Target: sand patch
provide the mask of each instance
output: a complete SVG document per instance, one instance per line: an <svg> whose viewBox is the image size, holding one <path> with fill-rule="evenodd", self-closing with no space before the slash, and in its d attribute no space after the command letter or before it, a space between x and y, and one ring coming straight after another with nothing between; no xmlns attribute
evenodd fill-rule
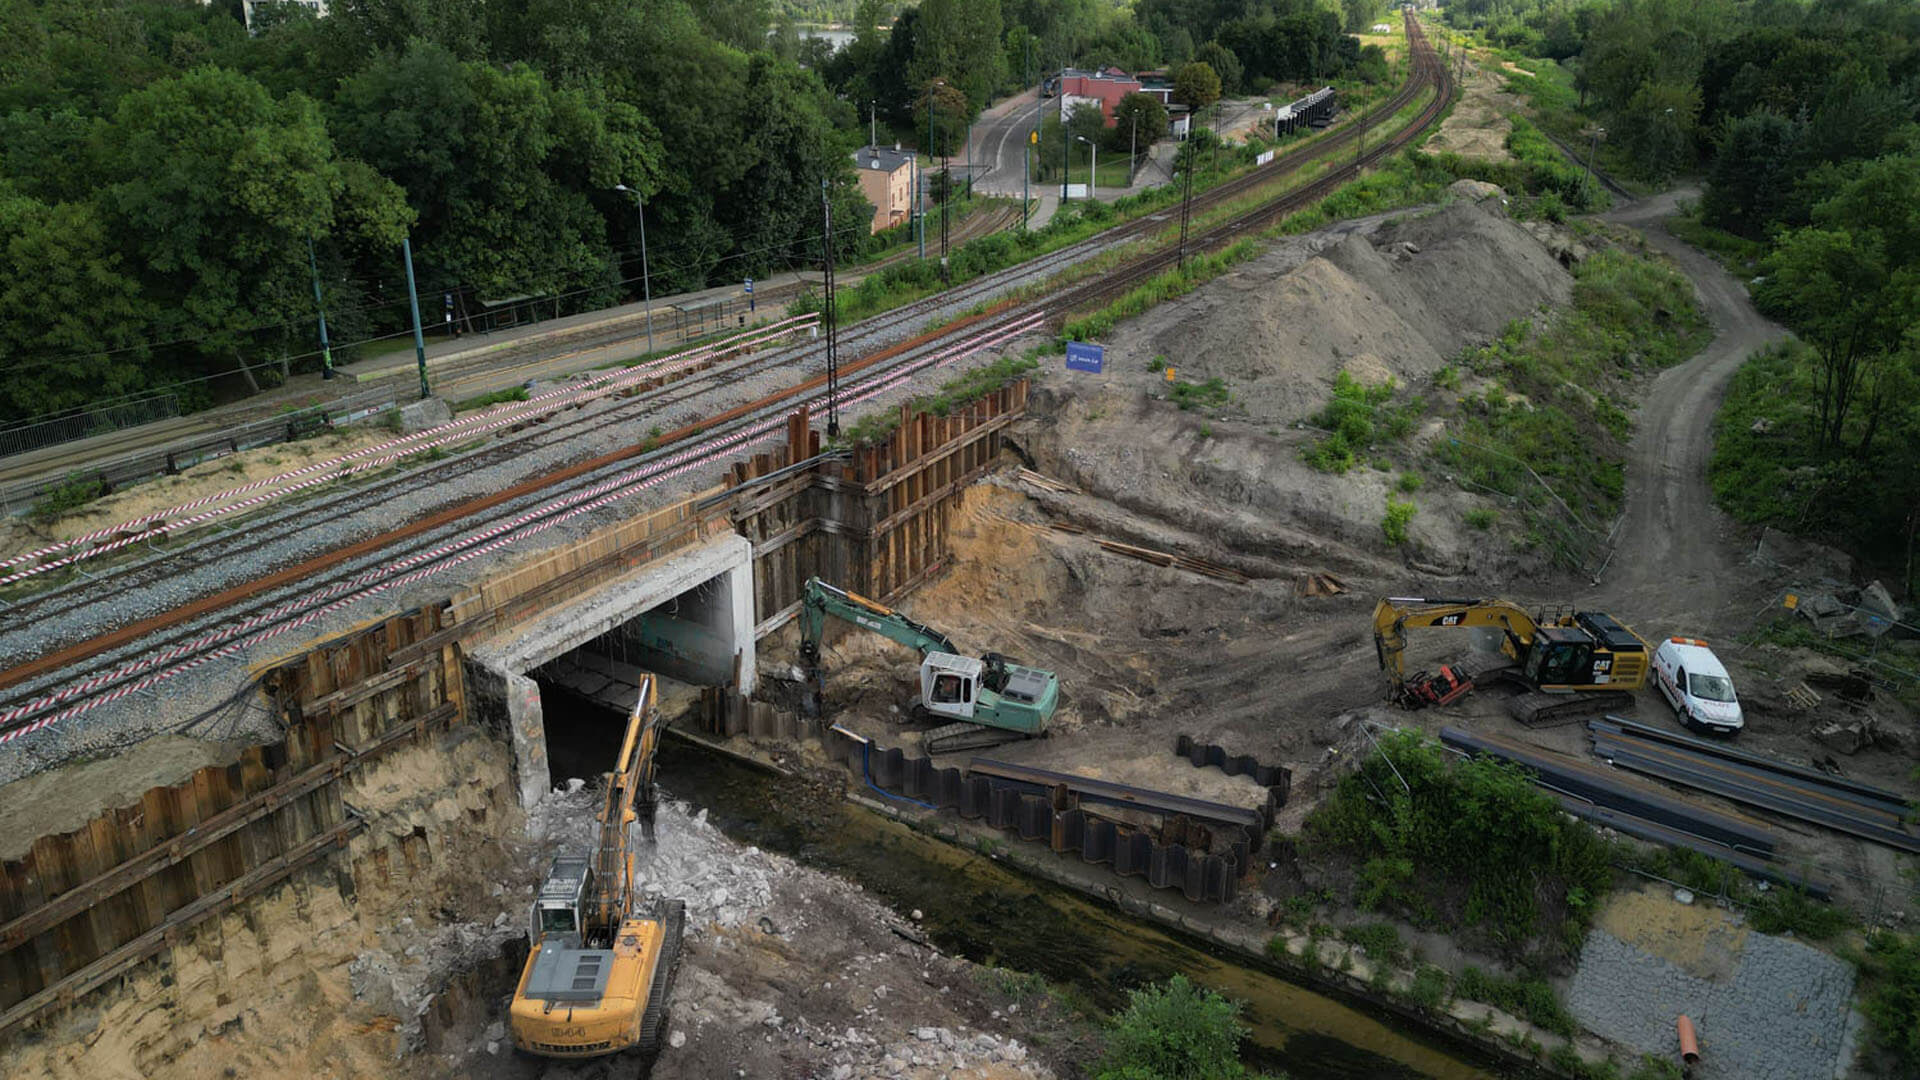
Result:
<svg viewBox="0 0 1920 1080"><path fill-rule="evenodd" d="M1691 905L1678 902L1668 887L1649 884L1635 891L1616 894L1604 905L1596 921L1597 925L1622 941L1668 961L1699 978L1722 980L1730 977L1738 963L1750 931L1736 922L1729 912L1697 900Z"/></svg>

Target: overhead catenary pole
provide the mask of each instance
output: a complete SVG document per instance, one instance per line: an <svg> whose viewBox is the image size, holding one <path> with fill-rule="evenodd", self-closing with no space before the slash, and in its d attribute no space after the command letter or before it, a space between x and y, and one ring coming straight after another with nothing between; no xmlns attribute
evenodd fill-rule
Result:
<svg viewBox="0 0 1920 1080"><path fill-rule="evenodd" d="M316 304L319 338L323 363L323 379L330 380L335 377L331 354L320 279L318 273L313 240L310 235L307 240L310 268Z"/></svg>
<svg viewBox="0 0 1920 1080"><path fill-rule="evenodd" d="M1030 210L1030 195L1031 155L1033 138L1031 134L1028 139L1023 141L1023 189L1021 226L1023 232L1027 230ZM1033 78L1031 51L1032 39L1030 33L1025 40L1025 69L1024 73L1026 82L1031 83ZM1041 106L1044 99L1040 89L1036 86L1036 118L1034 132L1038 132Z"/></svg>
<svg viewBox="0 0 1920 1080"><path fill-rule="evenodd" d="M638 191L618 183L613 190L631 194L636 198L643 264L643 293L645 308L647 347L649 355L654 351L654 343L652 319L650 287L650 266L647 253L646 226L644 208L644 198Z"/></svg>
<svg viewBox="0 0 1920 1080"><path fill-rule="evenodd" d="M409 237L403 237L403 253L411 308L413 336L415 345L421 400L431 397L424 348L424 341Z"/></svg>
<svg viewBox="0 0 1920 1080"><path fill-rule="evenodd" d="M825 350L828 416L827 431L829 440L839 435L838 412L837 331L837 309L829 179L822 179L823 230L823 315L826 326L826 346Z"/></svg>
<svg viewBox="0 0 1920 1080"><path fill-rule="evenodd" d="M1063 136L1062 189L1061 203L1063 207L1070 197L1069 193L1071 146L1072 134L1068 125L1068 113L1064 82L1066 70L1063 66L1060 82L1060 122Z"/></svg>

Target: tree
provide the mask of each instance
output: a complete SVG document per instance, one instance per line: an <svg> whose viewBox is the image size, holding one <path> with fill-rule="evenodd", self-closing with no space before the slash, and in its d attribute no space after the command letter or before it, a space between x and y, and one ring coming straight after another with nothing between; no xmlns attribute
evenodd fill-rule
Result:
<svg viewBox="0 0 1920 1080"><path fill-rule="evenodd" d="M1344 13L1344 30L1353 33L1364 32L1370 28L1380 11L1381 6L1378 0L1342 0L1341 6Z"/></svg>
<svg viewBox="0 0 1920 1080"><path fill-rule="evenodd" d="M1793 191L1801 133L1800 126L1771 112L1758 112L1726 123L1700 205L1706 221L1735 233L1758 240L1780 217Z"/></svg>
<svg viewBox="0 0 1920 1080"><path fill-rule="evenodd" d="M967 102L975 109L985 106L1002 81L1005 58L1001 46L1002 21L999 0L924 0L918 5L912 59L905 73L910 85L921 86L938 77L961 90Z"/></svg>
<svg viewBox="0 0 1920 1080"><path fill-rule="evenodd" d="M1198 50L1193 59L1210 67L1218 75L1222 93L1231 95L1242 92L1246 88L1243 82L1243 68L1236 55L1216 41L1209 41Z"/></svg>
<svg viewBox="0 0 1920 1080"><path fill-rule="evenodd" d="M1202 61L1194 61L1180 68L1174 76L1173 99L1197 111L1218 100L1221 93L1221 79L1210 65Z"/></svg>
<svg viewBox="0 0 1920 1080"><path fill-rule="evenodd" d="M1881 336L1900 312L1888 310L1889 273L1878 245L1846 231L1806 228L1784 235L1766 263L1765 279L1754 295L1762 308L1793 323L1814 347L1819 357L1815 434L1817 447L1828 450L1839 447L1868 363L1884 344Z"/></svg>
<svg viewBox="0 0 1920 1080"><path fill-rule="evenodd" d="M960 148L966 136L968 126L974 115L963 92L943 79L934 79L924 85L917 96L912 122L926 152L934 156L947 157Z"/></svg>
<svg viewBox="0 0 1920 1080"><path fill-rule="evenodd" d="M1107 131L1108 147L1116 152L1126 152L1133 148L1146 149L1155 141L1167 134L1169 123L1168 111L1153 94L1131 93L1122 97L1115 107L1115 125Z"/></svg>
<svg viewBox="0 0 1920 1080"><path fill-rule="evenodd" d="M1097 1080L1234 1080L1247 1075L1238 1058L1238 1047L1249 1031L1240 1021L1241 1006L1212 991L1193 986L1183 975L1175 975L1165 983L1129 992L1129 1005L1113 1018L1107 1034L1107 1051L1093 1069Z"/></svg>

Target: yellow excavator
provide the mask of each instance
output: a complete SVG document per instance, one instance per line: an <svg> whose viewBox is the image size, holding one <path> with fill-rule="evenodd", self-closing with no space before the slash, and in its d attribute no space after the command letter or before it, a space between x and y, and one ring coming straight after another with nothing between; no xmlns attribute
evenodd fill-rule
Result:
<svg viewBox="0 0 1920 1080"><path fill-rule="evenodd" d="M655 680L651 674L644 677L613 772L607 775L595 846L590 853L559 855L530 908L529 933L532 947L509 1010L515 1048L538 1056L577 1059L632 1052L641 1058L643 1072L658 1051L681 946L685 907L680 899L638 903L634 891L630 827L638 821L647 844L653 843L655 755L663 726L654 708Z"/></svg>
<svg viewBox="0 0 1920 1080"><path fill-rule="evenodd" d="M1374 614L1375 641L1380 666L1387 672L1392 700L1408 709L1453 703L1476 686L1497 680L1518 685L1523 692L1508 701L1508 711L1524 725L1539 726L1632 706L1635 692L1646 684L1651 650L1639 635L1604 612L1574 612L1534 615L1510 601L1385 597L1378 602ZM1405 675L1404 652L1408 628L1496 629L1501 632L1501 655L1442 666L1438 671Z"/></svg>

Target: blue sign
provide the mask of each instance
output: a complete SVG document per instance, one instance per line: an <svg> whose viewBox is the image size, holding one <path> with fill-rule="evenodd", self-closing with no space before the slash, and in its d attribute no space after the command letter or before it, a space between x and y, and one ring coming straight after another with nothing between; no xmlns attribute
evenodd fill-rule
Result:
<svg viewBox="0 0 1920 1080"><path fill-rule="evenodd" d="M1068 342L1066 348L1066 369L1100 374L1103 370L1103 345L1078 342Z"/></svg>
<svg viewBox="0 0 1920 1080"><path fill-rule="evenodd" d="M753 293L753 279L749 278L745 278L745 292L750 295Z"/></svg>

